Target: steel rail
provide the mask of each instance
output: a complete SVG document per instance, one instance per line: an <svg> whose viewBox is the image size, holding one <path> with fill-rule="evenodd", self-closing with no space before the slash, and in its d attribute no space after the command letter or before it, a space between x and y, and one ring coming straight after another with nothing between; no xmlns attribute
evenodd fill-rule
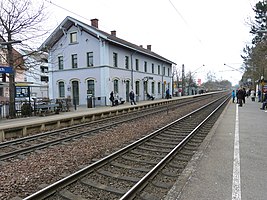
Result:
<svg viewBox="0 0 267 200"><path fill-rule="evenodd" d="M106 117L106 118L93 121L81 124L72 125L71 127L66 127L51 131L40 133L33 135L20 138L3 142L0 143L0 148L2 148L8 145L13 144L11 145L18 143L34 139L38 138L43 136L56 134L61 131L74 129L88 125L94 124L100 122L106 122L104 121L115 119L124 115L127 115L128 118L130 113L131 114L135 115L138 113L143 113L143 108L142 110L138 110L128 113L122 113L122 114L118 116ZM146 108L146 114L142 116L146 116L150 114L154 114L158 112L164 111L167 109L184 106L190 103L196 102L196 101L195 97L194 99L189 99L188 101L182 102L178 104L176 103L172 103L172 105L164 105L163 107L159 107L159 109L158 111L154 111L152 110L156 107L148 107L154 112L150 113L147 113L148 109L147 111L148 108ZM198 97L201 98L201 96ZM205 99L206 95L204 98Z"/></svg>
<svg viewBox="0 0 267 200"><path fill-rule="evenodd" d="M207 122L214 113L216 113L219 108L223 106L225 102L229 100L229 98L225 100L211 113L196 127L193 130L169 153L152 169L126 193L119 199L122 200L130 200L134 198L136 193L142 189L148 182L148 180L152 178L171 158L176 154L177 154L178 150L188 142L189 140L203 124Z"/></svg>
<svg viewBox="0 0 267 200"><path fill-rule="evenodd" d="M157 113L166 111L166 107L165 107L158 110L150 112L145 112L141 111L139 112L143 115L137 117L135 112L132 118L131 119L128 115L126 119L124 118L117 122L112 121L112 124L103 125L100 127L94 128L88 131L84 131L74 134L68 136L64 136L63 138L56 139L38 144L35 144L31 146L23 148L17 149L17 150L6 153L1 153L0 156L0 161L1 161L13 158L17 156L17 155L21 155L29 153L34 151L38 149L42 149L46 147L54 145L59 144L65 141L69 141L76 138L90 134L93 132L113 126L126 122L140 118ZM35 139L43 139L41 138L46 136L50 137L53 136L57 134L61 134L60 131L66 131L85 126L85 124L80 124L82 125L75 125L75 127L70 127L61 129L46 133L43 133L10 141L4 142L5 143L0 143L0 148L7 147L9 146L7 145L18 145L23 142L31 141ZM191 100L181 103L183 104L179 104L179 107L185 105L186 105L190 102L195 102L195 100ZM101 122L109 120L114 118L109 118L107 119L102 119ZM98 121L94 121L96 122L91 123L93 122L88 123L89 125L94 124L100 122ZM174 103L173 107L178 107ZM116 118L123 117L121 116L120 116Z"/></svg>

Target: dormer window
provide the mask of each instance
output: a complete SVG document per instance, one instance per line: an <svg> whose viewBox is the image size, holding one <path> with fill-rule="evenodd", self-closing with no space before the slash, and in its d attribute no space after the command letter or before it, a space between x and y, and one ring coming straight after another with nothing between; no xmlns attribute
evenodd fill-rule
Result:
<svg viewBox="0 0 267 200"><path fill-rule="evenodd" d="M77 43L77 32L72 32L74 33L70 33L70 43L72 44L73 43Z"/></svg>

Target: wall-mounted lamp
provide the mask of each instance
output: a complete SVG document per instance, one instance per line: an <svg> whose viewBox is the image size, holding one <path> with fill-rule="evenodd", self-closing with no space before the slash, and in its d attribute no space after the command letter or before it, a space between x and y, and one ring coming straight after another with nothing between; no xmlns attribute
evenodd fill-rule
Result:
<svg viewBox="0 0 267 200"><path fill-rule="evenodd" d="M126 80L124 79L123 78L122 83L126 83Z"/></svg>
<svg viewBox="0 0 267 200"><path fill-rule="evenodd" d="M71 91L71 86L69 85L68 84L67 91Z"/></svg>

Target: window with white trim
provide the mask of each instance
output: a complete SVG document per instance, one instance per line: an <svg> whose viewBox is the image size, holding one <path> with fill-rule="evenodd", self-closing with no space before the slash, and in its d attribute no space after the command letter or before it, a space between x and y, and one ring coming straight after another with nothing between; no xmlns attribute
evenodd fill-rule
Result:
<svg viewBox="0 0 267 200"><path fill-rule="evenodd" d="M87 52L87 67L91 67L94 66L93 61L93 52Z"/></svg>
<svg viewBox="0 0 267 200"><path fill-rule="evenodd" d="M62 81L58 83L59 95L60 98L64 98L65 96L65 85L63 81Z"/></svg>
<svg viewBox="0 0 267 200"><path fill-rule="evenodd" d="M117 94L119 93L118 80L116 79L113 81L114 85L114 93Z"/></svg>
<svg viewBox="0 0 267 200"><path fill-rule="evenodd" d="M71 33L70 34L70 42L71 44L76 43L77 43L77 32L73 32Z"/></svg>
<svg viewBox="0 0 267 200"><path fill-rule="evenodd" d="M58 68L59 70L63 70L64 69L63 60L63 56L58 56Z"/></svg>
<svg viewBox="0 0 267 200"><path fill-rule="evenodd" d="M78 68L77 54L72 54L74 55L71 55L72 64L72 68Z"/></svg>

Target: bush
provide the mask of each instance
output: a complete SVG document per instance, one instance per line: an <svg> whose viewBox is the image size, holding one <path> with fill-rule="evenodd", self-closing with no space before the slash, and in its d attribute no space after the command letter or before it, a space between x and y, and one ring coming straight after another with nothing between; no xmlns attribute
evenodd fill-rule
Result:
<svg viewBox="0 0 267 200"><path fill-rule="evenodd" d="M24 116L31 116L32 115L32 111L33 111L32 107L30 103L24 103L21 108L21 115Z"/></svg>

